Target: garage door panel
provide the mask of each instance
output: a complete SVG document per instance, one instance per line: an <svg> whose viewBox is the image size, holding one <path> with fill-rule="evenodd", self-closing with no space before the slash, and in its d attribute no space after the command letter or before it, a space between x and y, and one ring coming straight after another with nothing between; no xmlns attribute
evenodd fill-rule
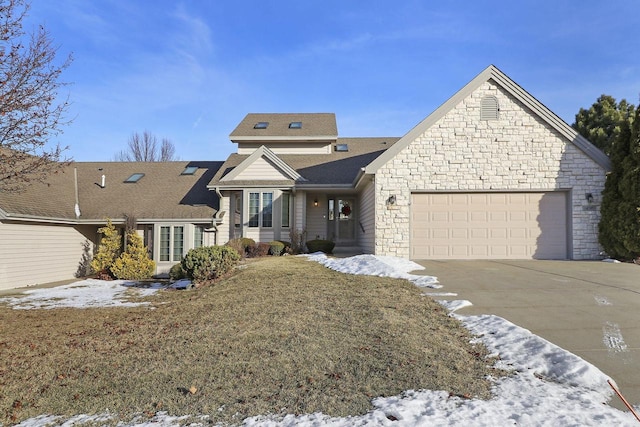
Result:
<svg viewBox="0 0 640 427"><path fill-rule="evenodd" d="M477 259L529 259L533 258L546 259L565 259L567 255L567 227L566 192L540 192L538 193L452 193L412 194L411 254L413 258L450 259L472 258Z"/></svg>

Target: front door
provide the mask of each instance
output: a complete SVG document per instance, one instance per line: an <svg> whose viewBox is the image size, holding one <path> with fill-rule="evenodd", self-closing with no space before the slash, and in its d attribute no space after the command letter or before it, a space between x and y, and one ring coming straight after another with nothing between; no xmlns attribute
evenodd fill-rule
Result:
<svg viewBox="0 0 640 427"><path fill-rule="evenodd" d="M349 198L330 198L328 201L328 231L327 235L334 240L336 244L345 246L355 244L356 240L355 217L355 199Z"/></svg>

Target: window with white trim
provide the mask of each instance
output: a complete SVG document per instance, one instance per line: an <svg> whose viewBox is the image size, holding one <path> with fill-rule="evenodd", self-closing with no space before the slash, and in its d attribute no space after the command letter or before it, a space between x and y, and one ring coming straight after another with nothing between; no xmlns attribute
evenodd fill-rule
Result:
<svg viewBox="0 0 640 427"><path fill-rule="evenodd" d="M273 227L273 192L249 192L249 220L248 227L262 227L269 228Z"/></svg>
<svg viewBox="0 0 640 427"><path fill-rule="evenodd" d="M194 228L194 248L198 248L204 246L204 228L206 227L197 225Z"/></svg>
<svg viewBox="0 0 640 427"><path fill-rule="evenodd" d="M281 227L286 228L290 228L290 221L291 199L291 194L287 192L281 193Z"/></svg>
<svg viewBox="0 0 640 427"><path fill-rule="evenodd" d="M160 226L160 245L159 250L160 252L159 261L164 262L162 261L168 262L169 261L178 262L182 260L184 249L184 226Z"/></svg>

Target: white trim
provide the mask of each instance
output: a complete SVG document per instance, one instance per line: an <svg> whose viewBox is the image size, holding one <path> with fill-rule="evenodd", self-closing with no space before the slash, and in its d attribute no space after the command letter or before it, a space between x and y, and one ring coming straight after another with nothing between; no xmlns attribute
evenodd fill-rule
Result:
<svg viewBox="0 0 640 427"><path fill-rule="evenodd" d="M252 154L238 165L230 172L219 180L222 181L232 181L258 159L264 157L276 166L284 174L294 181L307 181L291 167L268 148L266 146L262 145Z"/></svg>

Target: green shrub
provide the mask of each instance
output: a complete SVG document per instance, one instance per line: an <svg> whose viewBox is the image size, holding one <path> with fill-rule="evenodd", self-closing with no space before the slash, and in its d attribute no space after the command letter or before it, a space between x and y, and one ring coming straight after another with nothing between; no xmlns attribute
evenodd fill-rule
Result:
<svg viewBox="0 0 640 427"><path fill-rule="evenodd" d="M183 268L181 263L179 263L172 266L169 272L169 275L170 279L174 280L178 280L183 279L187 277L187 275Z"/></svg>
<svg viewBox="0 0 640 427"><path fill-rule="evenodd" d="M283 252L285 248L285 243L278 241L273 241L269 243L270 247L269 253L272 255L276 256L280 256Z"/></svg>
<svg viewBox="0 0 640 427"><path fill-rule="evenodd" d="M331 254L334 247L335 247L335 243L333 241L320 239L316 239L305 242L310 253L312 253L320 251L329 254Z"/></svg>
<svg viewBox="0 0 640 427"><path fill-rule="evenodd" d="M138 280L151 277L155 269L155 262L149 258L148 252L143 243L142 237L134 230L127 231L127 239L128 243L125 251L114 262L110 269L114 276L119 279Z"/></svg>
<svg viewBox="0 0 640 427"><path fill-rule="evenodd" d="M181 263L181 265L187 276L189 278L196 282L200 282L217 278L223 275L232 269L241 258L236 250L228 246L206 246L201 248L192 249L187 253Z"/></svg>

